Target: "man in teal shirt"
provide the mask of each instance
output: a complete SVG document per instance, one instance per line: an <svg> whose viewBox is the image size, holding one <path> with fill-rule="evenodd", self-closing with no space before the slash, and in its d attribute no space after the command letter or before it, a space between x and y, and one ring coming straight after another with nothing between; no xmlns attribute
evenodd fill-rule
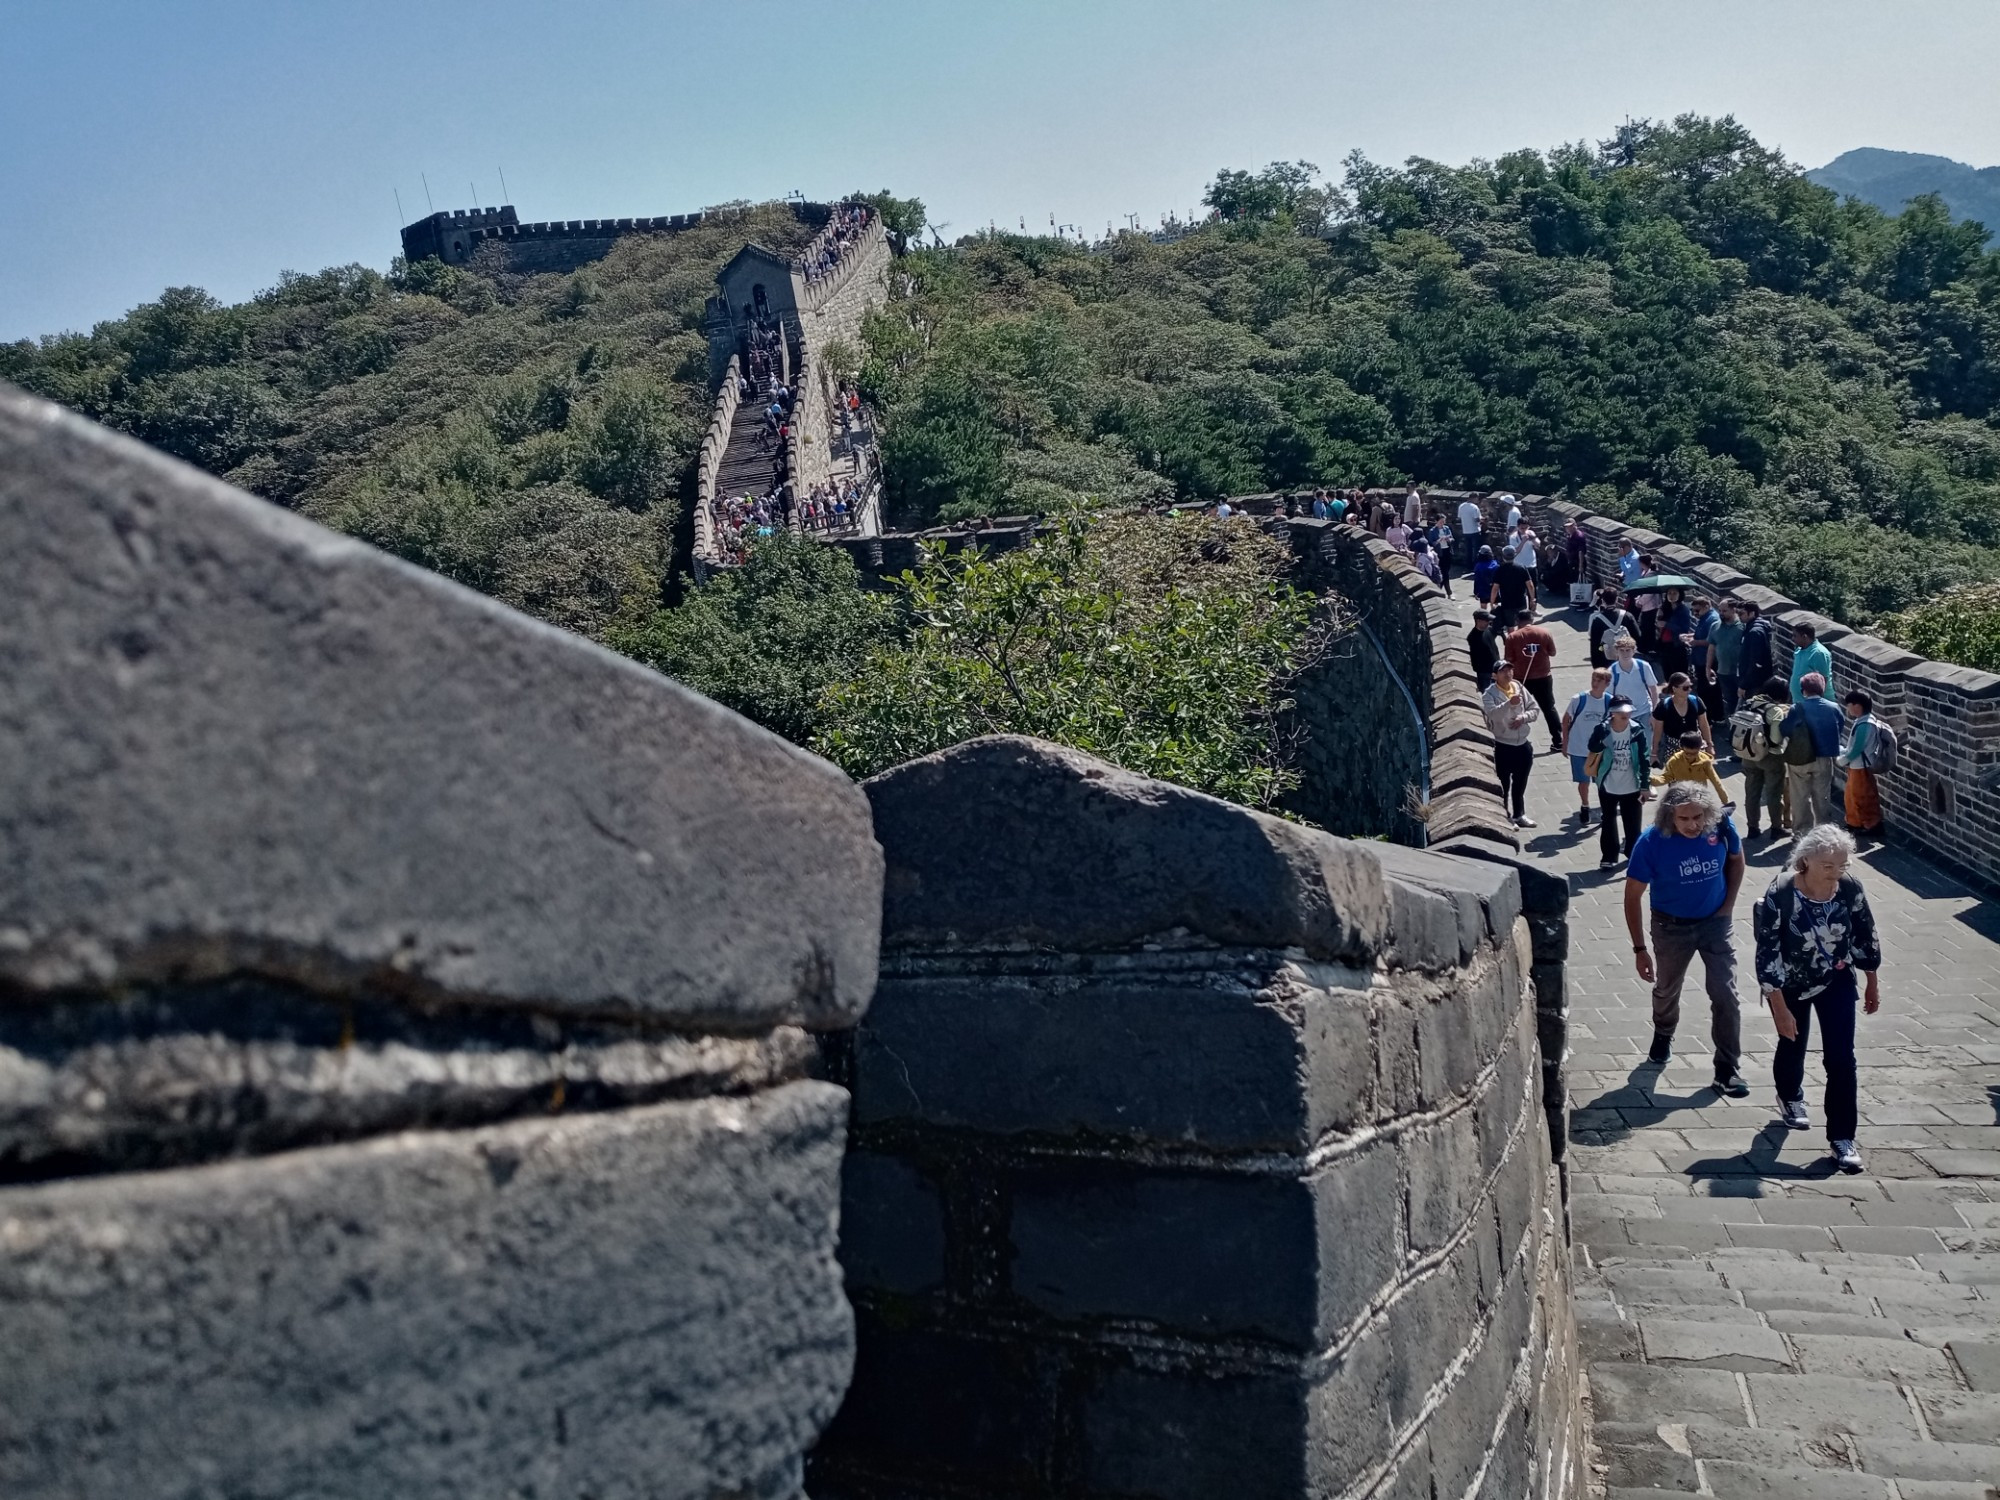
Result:
<svg viewBox="0 0 2000 1500"><path fill-rule="evenodd" d="M1831 698L1833 681L1833 664L1829 649L1817 641L1815 627L1801 621L1792 628L1794 648L1790 678L1790 692L1793 703L1800 701L1802 680L1809 674L1818 673L1824 682L1823 692Z"/></svg>
<svg viewBox="0 0 2000 1500"><path fill-rule="evenodd" d="M1739 698L1739 662L1746 625L1737 614L1737 601L1726 599L1720 603L1718 622L1710 630L1707 637L1709 652L1708 666L1714 682L1721 720L1726 721L1737 709Z"/></svg>

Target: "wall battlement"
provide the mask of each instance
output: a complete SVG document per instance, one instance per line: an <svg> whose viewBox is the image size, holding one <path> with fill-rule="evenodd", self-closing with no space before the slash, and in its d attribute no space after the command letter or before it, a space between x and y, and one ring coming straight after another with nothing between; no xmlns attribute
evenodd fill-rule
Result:
<svg viewBox="0 0 2000 1500"><path fill-rule="evenodd" d="M675 215L522 222L512 204L496 208L438 211L403 228L403 254L410 263L431 257L452 265L467 264L484 245L506 246L509 269L525 272L571 270L605 255L618 239L635 234L676 234L705 225L740 219L745 210L731 206ZM832 211L827 204L794 202L789 205L802 222L816 226L824 224Z"/></svg>

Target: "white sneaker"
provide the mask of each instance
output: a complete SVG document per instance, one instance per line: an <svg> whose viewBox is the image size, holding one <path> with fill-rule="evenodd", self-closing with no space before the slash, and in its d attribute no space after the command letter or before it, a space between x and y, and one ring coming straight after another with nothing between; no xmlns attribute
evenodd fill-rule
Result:
<svg viewBox="0 0 2000 1500"><path fill-rule="evenodd" d="M1781 1102L1783 1122L1791 1129L1796 1130L1808 1129L1810 1125L1809 1114L1805 1100L1801 1099Z"/></svg>
<svg viewBox="0 0 2000 1500"><path fill-rule="evenodd" d="M1619 862L1616 857L1608 857L1600 860L1598 868L1606 871L1616 869Z"/></svg>
<svg viewBox="0 0 2000 1500"><path fill-rule="evenodd" d="M1836 1165L1843 1173L1858 1174L1863 1170L1861 1156L1855 1141L1850 1139L1831 1141L1831 1147Z"/></svg>
<svg viewBox="0 0 2000 1500"><path fill-rule="evenodd" d="M1523 815L1519 815L1514 819L1515 827L1520 828L1533 828L1538 826L1533 818Z"/></svg>

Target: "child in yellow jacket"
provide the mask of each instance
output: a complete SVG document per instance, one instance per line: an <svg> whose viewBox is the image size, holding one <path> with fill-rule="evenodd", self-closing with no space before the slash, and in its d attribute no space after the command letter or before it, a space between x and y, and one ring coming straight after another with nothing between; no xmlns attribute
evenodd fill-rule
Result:
<svg viewBox="0 0 2000 1500"><path fill-rule="evenodd" d="M1701 735L1695 731L1688 731L1679 737L1678 748L1667 760L1660 774L1663 783L1690 782L1705 784L1715 791L1719 801L1728 806L1731 800L1715 771L1713 757L1704 750Z"/></svg>

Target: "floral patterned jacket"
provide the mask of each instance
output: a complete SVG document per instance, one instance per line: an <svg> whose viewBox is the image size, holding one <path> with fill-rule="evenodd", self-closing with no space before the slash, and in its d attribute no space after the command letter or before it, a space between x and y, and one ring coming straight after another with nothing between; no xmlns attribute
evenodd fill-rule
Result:
<svg viewBox="0 0 2000 1500"><path fill-rule="evenodd" d="M1871 972L1879 969L1882 956L1873 914L1860 881L1851 875L1842 875L1832 899L1822 906L1800 897L1791 870L1776 877L1752 913L1756 944L1756 970L1760 989L1780 989L1798 999L1824 990L1841 970L1850 968Z"/></svg>

